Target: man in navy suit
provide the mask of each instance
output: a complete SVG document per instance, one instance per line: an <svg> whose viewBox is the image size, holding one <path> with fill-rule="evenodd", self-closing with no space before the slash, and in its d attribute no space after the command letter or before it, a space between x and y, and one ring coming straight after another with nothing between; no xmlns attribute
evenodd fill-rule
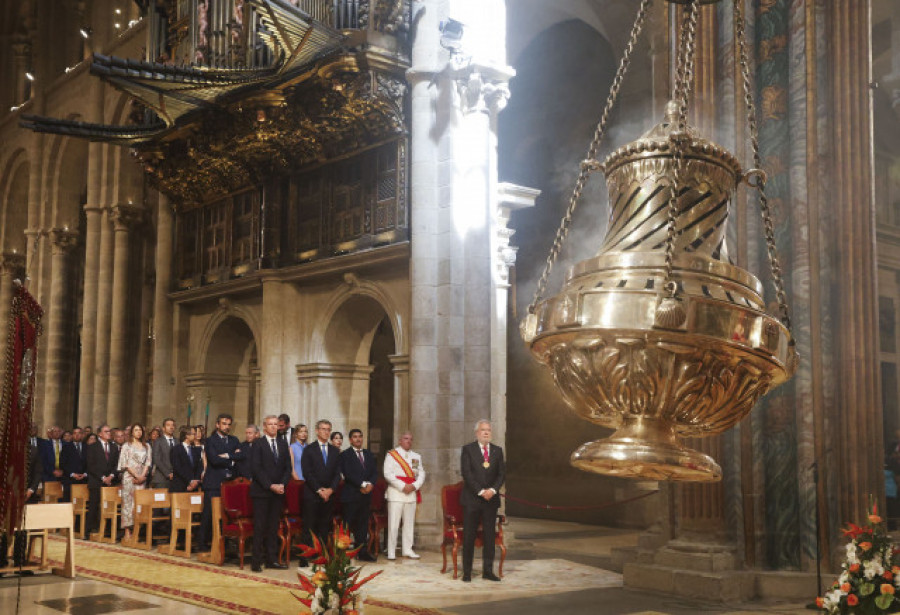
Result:
<svg viewBox="0 0 900 615"><path fill-rule="evenodd" d="M374 455L367 449L363 449L363 435L361 429L351 429L348 435L351 447L341 453L341 469L345 483L341 493L344 517L350 530L353 534L356 546L367 544L371 494L378 476L376 461ZM364 545L357 558L363 561L377 561Z"/></svg>
<svg viewBox="0 0 900 615"><path fill-rule="evenodd" d="M83 430L79 427L75 427L72 433L73 437L72 442L64 443L60 455L60 463L62 471L62 475L64 491L64 501L70 501L71 484L82 484L87 483L86 462L86 450L83 444Z"/></svg>
<svg viewBox="0 0 900 615"><path fill-rule="evenodd" d="M64 474L60 463L60 459L63 443L61 439L62 431L58 426L51 426L47 431L48 439L39 439L38 443L39 455L41 456L43 471L42 482L53 481L64 482Z"/></svg>
<svg viewBox="0 0 900 615"><path fill-rule="evenodd" d="M270 415L264 419L264 436L255 442L251 449L251 459L250 463L252 478L250 493L253 505L254 536L252 558L252 570L260 573L265 550L266 568L287 569L286 565L277 562L277 538L280 520L284 507L285 488L292 476L292 466L288 444L278 435L278 416Z"/></svg>
<svg viewBox="0 0 900 615"><path fill-rule="evenodd" d="M216 431L206 439L205 450L207 465L202 484L204 500L199 537L199 545L204 548L209 546L211 542L212 516L211 517L212 498L221 496L221 483L237 476L235 466L236 462L244 459L245 455L237 437L229 435L233 417L227 414L218 414L216 421Z"/></svg>
<svg viewBox="0 0 900 615"><path fill-rule="evenodd" d="M315 533L324 544L331 529L334 501L332 497L340 482L340 450L329 442L333 424L327 420L319 420L316 424L316 440L304 448L301 458L301 467L304 478L303 505L303 526L308 533ZM313 544L310 536L308 544ZM303 559L300 567L304 565Z"/></svg>
<svg viewBox="0 0 900 615"><path fill-rule="evenodd" d="M464 510L463 567L463 582L470 582L474 555L474 550L479 522L481 523L483 534L483 561L482 578L493 581L501 581L492 571L495 549L496 518L500 503L499 490L505 481L505 463L502 448L491 443L492 430L490 421L480 419L475 426L476 441L463 446L461 452L461 471L464 483L460 499Z"/></svg>
<svg viewBox="0 0 900 615"><path fill-rule="evenodd" d="M105 424L99 428L97 433L99 440L88 448L86 462L89 489L88 512L86 525L86 538L90 538L90 533L99 530L100 510L100 497L101 487L115 485L118 481L118 466L119 450L115 443L111 441L111 428Z"/></svg>
<svg viewBox="0 0 900 615"><path fill-rule="evenodd" d="M169 461L173 477L169 484L169 490L174 493L187 492L196 492L199 488L203 471L203 466L200 446L194 446L195 433L192 426L181 426L179 436L180 443L171 448ZM169 452L169 446L165 445L163 453Z"/></svg>

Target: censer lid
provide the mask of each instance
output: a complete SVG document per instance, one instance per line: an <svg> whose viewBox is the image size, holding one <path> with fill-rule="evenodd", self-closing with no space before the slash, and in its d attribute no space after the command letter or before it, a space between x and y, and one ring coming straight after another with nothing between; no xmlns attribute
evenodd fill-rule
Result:
<svg viewBox="0 0 900 615"><path fill-rule="evenodd" d="M610 154L602 164L603 173L607 174L624 164L639 160L658 157L672 158L673 152L672 136L678 130L677 105L673 100L666 104L664 120L653 127L639 138L619 148ZM688 159L702 159L723 166L735 175L735 183L743 176L739 160L730 152L717 144L697 135L696 131L691 126L686 126L687 141L684 145L684 156Z"/></svg>

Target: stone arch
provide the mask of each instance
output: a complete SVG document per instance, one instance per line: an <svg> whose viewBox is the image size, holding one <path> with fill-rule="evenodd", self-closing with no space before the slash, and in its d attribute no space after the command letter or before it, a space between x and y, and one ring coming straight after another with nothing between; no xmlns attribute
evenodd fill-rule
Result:
<svg viewBox="0 0 900 615"><path fill-rule="evenodd" d="M191 363L194 371L199 371L205 368L204 358L210 351L214 334L226 320L233 318L243 321L250 331L254 340L259 340L261 330L255 312L239 304L235 304L226 298L222 298L219 302L219 308L208 320L199 339L198 350Z"/></svg>
<svg viewBox="0 0 900 615"><path fill-rule="evenodd" d="M0 248L4 251L16 251L24 254L26 249L26 240L24 232L27 227L28 219L28 205L29 183L31 166L24 150L19 150L11 156L4 170L0 184L2 188L0 206Z"/></svg>

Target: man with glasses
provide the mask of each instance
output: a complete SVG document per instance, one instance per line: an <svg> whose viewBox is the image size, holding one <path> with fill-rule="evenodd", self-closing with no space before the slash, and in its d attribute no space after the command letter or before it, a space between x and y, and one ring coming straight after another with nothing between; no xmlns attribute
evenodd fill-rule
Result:
<svg viewBox="0 0 900 615"><path fill-rule="evenodd" d="M339 484L341 478L340 469L340 450L329 442L333 424L327 420L319 420L316 424L316 440L306 446L301 457L301 467L304 479L303 502L303 526L308 533L315 533L321 542L326 542L331 527L334 504L333 495ZM311 538L308 534L308 544L312 544ZM301 559L301 568L306 563Z"/></svg>
<svg viewBox="0 0 900 615"><path fill-rule="evenodd" d="M89 539L92 532L99 530L101 487L114 485L117 481L117 473L119 450L115 443L111 441L111 430L108 424L103 424L97 432L98 441L88 448L86 460L89 492L88 511L85 539Z"/></svg>

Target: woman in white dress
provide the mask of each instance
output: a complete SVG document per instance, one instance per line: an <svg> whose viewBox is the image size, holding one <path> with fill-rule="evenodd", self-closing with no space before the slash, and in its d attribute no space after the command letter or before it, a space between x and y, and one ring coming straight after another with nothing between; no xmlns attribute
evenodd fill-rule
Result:
<svg viewBox="0 0 900 615"><path fill-rule="evenodd" d="M122 489L121 524L124 529L123 542L132 541L132 528L134 524L134 493L136 489L145 489L149 470L152 464L151 449L149 445L144 443L144 429L142 425L136 424L132 426L128 441L123 445L120 451L118 468L122 476Z"/></svg>

